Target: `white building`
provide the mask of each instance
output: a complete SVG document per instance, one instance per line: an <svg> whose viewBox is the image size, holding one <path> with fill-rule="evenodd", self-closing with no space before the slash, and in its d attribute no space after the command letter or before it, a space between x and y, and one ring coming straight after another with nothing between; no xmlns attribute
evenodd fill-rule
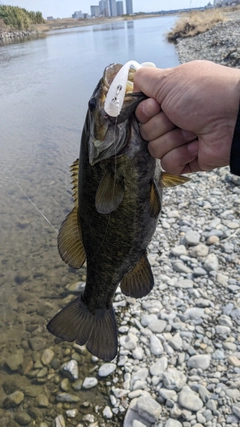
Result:
<svg viewBox="0 0 240 427"><path fill-rule="evenodd" d="M122 16L124 14L123 7L123 1L118 1L116 2L117 10L117 16Z"/></svg>

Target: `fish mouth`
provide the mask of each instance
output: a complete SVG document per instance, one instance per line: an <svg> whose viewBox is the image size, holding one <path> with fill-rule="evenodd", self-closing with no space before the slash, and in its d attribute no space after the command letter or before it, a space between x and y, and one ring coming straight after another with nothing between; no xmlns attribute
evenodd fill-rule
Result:
<svg viewBox="0 0 240 427"><path fill-rule="evenodd" d="M143 100L147 98L142 92L133 92L134 86L133 80L136 70L134 67L130 67L124 78L120 82L116 81L117 77L123 66L115 63L105 68L103 75L92 97L89 102L89 110L91 110L91 104L96 106L93 110L89 112L90 116L90 128L89 151L89 162L91 166L101 161L117 155L124 147L127 143L127 136L129 132L129 119L139 103ZM110 92L110 101L116 106L120 98L120 107L117 115L113 116L106 112L106 104L109 98L108 95ZM116 91L112 86L116 85ZM113 98L110 90L114 94Z"/></svg>

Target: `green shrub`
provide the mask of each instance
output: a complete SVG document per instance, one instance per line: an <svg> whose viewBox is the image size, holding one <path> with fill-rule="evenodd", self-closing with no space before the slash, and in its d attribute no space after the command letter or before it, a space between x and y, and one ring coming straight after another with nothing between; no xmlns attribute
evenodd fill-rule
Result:
<svg viewBox="0 0 240 427"><path fill-rule="evenodd" d="M4 23L12 27L20 30L27 29L29 28L30 24L40 24L45 22L42 16L42 13L38 11L39 12L27 11L26 9L14 6L0 5L0 19L3 19Z"/></svg>

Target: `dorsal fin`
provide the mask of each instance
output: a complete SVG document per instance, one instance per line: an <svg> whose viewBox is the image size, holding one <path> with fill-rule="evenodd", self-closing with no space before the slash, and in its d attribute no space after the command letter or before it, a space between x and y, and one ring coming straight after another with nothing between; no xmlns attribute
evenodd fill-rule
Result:
<svg viewBox="0 0 240 427"><path fill-rule="evenodd" d="M78 206L78 183L79 165L79 159L76 159L73 163L70 168L72 180L72 198L73 196L75 206Z"/></svg>

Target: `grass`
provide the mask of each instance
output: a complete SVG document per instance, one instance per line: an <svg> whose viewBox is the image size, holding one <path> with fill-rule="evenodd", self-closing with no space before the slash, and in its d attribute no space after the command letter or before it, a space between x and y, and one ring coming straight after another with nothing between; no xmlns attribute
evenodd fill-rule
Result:
<svg viewBox="0 0 240 427"><path fill-rule="evenodd" d="M220 22L222 22L226 19L222 12L218 9L209 9L211 10L197 11L191 12L179 18L179 19L176 23L175 27L169 32L167 36L169 41L174 41L179 38L188 37L192 37L204 32L208 30L212 27Z"/></svg>

